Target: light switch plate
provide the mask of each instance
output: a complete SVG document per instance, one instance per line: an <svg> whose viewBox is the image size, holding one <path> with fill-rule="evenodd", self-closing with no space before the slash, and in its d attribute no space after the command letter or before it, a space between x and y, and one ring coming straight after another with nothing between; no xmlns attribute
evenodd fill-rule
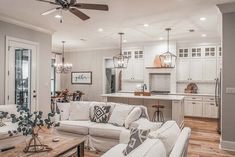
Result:
<svg viewBox="0 0 235 157"><path fill-rule="evenodd" d="M226 88L226 93L229 94L235 94L235 88L229 87L230 88Z"/></svg>

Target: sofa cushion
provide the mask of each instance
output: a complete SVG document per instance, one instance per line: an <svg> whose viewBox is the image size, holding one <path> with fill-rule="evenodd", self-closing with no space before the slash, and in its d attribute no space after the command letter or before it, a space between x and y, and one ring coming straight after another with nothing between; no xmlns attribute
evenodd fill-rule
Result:
<svg viewBox="0 0 235 157"><path fill-rule="evenodd" d="M175 121L167 121L161 128L156 131L150 132L149 134L149 138L157 138L161 140L165 146L167 154L168 157L173 148L180 134L180 129Z"/></svg>
<svg viewBox="0 0 235 157"><path fill-rule="evenodd" d="M89 133L89 128L93 123L89 121L60 121L60 126L55 128L59 131L61 131L77 134L84 135L88 135Z"/></svg>
<svg viewBox="0 0 235 157"><path fill-rule="evenodd" d="M127 155L138 147L146 140L149 133L149 130L140 130L136 128L132 128L131 131L130 139L127 146L123 151L123 154L126 156Z"/></svg>
<svg viewBox="0 0 235 157"><path fill-rule="evenodd" d="M89 133L91 136L102 137L106 138L115 139L119 140L121 132L124 131L129 131L129 130L123 127L114 126L114 125L107 123L99 123L91 122L91 125L89 127Z"/></svg>
<svg viewBox="0 0 235 157"><path fill-rule="evenodd" d="M69 120L75 121L77 120L81 120L79 121L83 120L86 121L90 120L89 113L90 106L91 102L81 101L71 101L70 103L70 107Z"/></svg>
<svg viewBox="0 0 235 157"><path fill-rule="evenodd" d="M121 152L126 148L127 144L119 144L115 146L108 151L103 155L100 157L125 157L123 153Z"/></svg>
<svg viewBox="0 0 235 157"><path fill-rule="evenodd" d="M107 123L109 119L110 111L111 106L94 106L94 115L91 121L93 122L102 123Z"/></svg>
<svg viewBox="0 0 235 157"><path fill-rule="evenodd" d="M122 153L123 149L128 145L126 144L119 144L110 149L110 150L100 157L166 157L166 151L164 146L162 142L158 139L146 139L143 144L138 147L133 151L131 152L126 156Z"/></svg>
<svg viewBox="0 0 235 157"><path fill-rule="evenodd" d="M61 121L68 120L69 119L70 109L70 103L63 103L57 102L57 106L60 112L60 119Z"/></svg>
<svg viewBox="0 0 235 157"><path fill-rule="evenodd" d="M191 129L186 127L187 128L184 128L180 134L180 135L177 140L174 146L174 148L173 148L169 157L177 157L188 156L184 153L187 153L188 144L191 133Z"/></svg>
<svg viewBox="0 0 235 157"><path fill-rule="evenodd" d="M162 126L162 122L152 122L145 118L142 118L138 119L139 120L133 122L130 124L130 128L135 128L148 130L149 129L151 131L155 131L161 127Z"/></svg>
<svg viewBox="0 0 235 157"><path fill-rule="evenodd" d="M125 121L128 115L132 110L134 107L130 105L121 104L117 104L114 109L110 117L109 122L109 123L119 126L124 126Z"/></svg>
<svg viewBox="0 0 235 157"><path fill-rule="evenodd" d="M139 107L135 107L128 115L126 119L125 120L125 127L128 128L129 128L130 124L135 121L139 119L141 115L142 111L143 110Z"/></svg>

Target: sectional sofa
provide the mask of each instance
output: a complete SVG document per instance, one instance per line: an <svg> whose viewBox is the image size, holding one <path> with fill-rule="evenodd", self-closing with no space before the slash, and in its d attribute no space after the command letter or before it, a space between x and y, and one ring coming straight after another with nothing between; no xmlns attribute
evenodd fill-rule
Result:
<svg viewBox="0 0 235 157"><path fill-rule="evenodd" d="M115 146L108 151L103 155L100 157L187 157L188 145L189 140L191 133L191 129L186 127L181 132L176 122L172 121L168 121L161 127L156 131L150 132L147 139L139 146L135 149L132 151L126 156L123 154L123 150L127 147L127 143L121 143Z"/></svg>
<svg viewBox="0 0 235 157"><path fill-rule="evenodd" d="M130 132L129 128L134 127L149 129L153 131L159 129L162 123L156 123L148 121L148 116L146 107L142 106L138 106L122 104L105 102L92 102L78 101L80 102L61 103L57 103L60 113L59 117L56 118L60 120L60 126L56 128L58 132L62 134L65 133L73 134L73 136L87 136L86 146L91 149L98 151L105 152L117 144L125 142L129 140ZM94 106L111 106L109 120L107 123L97 123L91 121L94 115Z"/></svg>

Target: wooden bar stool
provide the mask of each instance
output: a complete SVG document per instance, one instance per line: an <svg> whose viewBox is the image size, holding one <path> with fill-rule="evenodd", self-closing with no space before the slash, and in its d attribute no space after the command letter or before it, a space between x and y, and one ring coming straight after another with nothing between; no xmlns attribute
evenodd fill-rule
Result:
<svg viewBox="0 0 235 157"><path fill-rule="evenodd" d="M161 105L157 104L159 105L154 105L151 107L156 108L156 112L155 110L152 120L153 122L163 122L164 124L164 117L163 112L159 109L163 109L164 107L165 106ZM157 121L156 120L157 117Z"/></svg>

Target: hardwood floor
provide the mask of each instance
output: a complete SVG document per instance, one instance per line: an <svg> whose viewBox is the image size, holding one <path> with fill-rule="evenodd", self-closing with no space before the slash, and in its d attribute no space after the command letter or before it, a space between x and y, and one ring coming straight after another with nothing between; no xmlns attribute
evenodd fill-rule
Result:
<svg viewBox="0 0 235 157"><path fill-rule="evenodd" d="M220 149L219 148L220 137L216 130L217 130L217 121L215 120L210 119L190 118L185 118L185 126L190 127L192 130L192 134L189 142L188 157L235 157L235 152L232 152L224 151ZM85 157L99 157L102 155L98 154L93 153L95 152L90 152L86 151L85 153Z"/></svg>
<svg viewBox="0 0 235 157"><path fill-rule="evenodd" d="M192 130L192 134L189 142L188 157L235 157L235 152L230 152L219 149L220 136L217 132L217 121L215 120L210 119L190 118L185 118L185 126L190 127Z"/></svg>

